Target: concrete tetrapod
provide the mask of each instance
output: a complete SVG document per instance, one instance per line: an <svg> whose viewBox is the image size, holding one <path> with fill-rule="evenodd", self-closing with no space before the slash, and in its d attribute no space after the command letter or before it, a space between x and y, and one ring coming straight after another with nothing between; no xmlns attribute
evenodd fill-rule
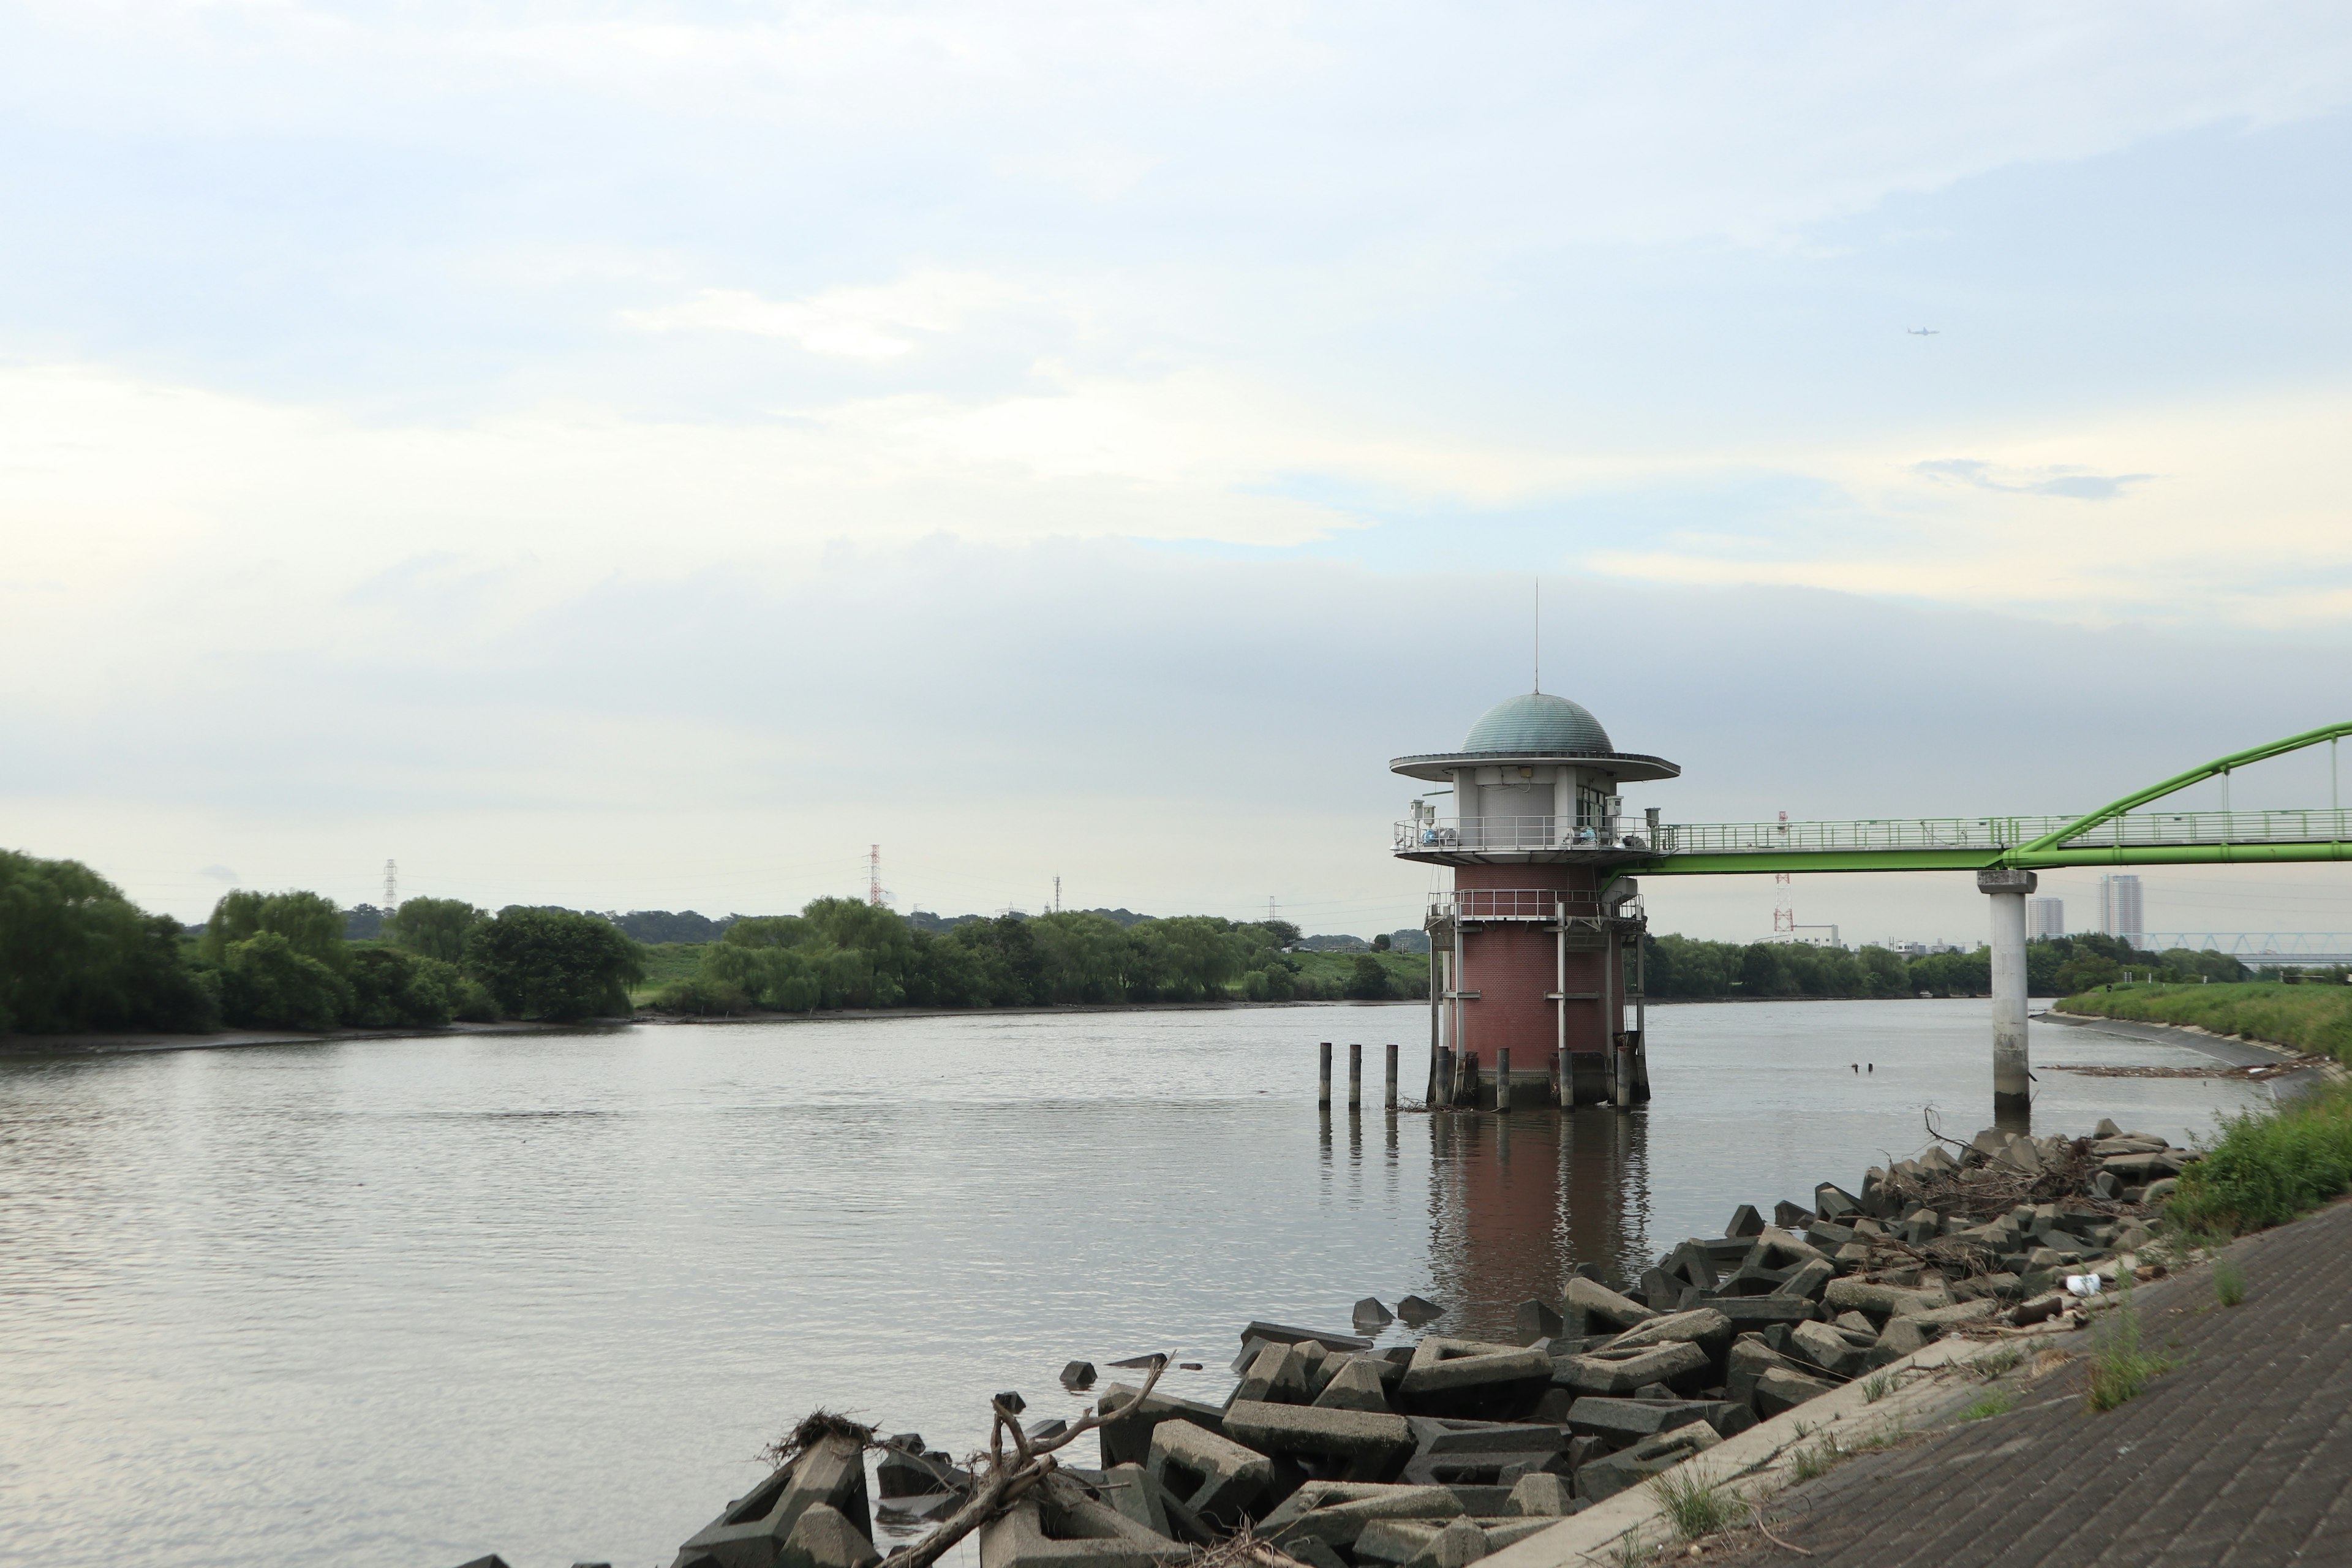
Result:
<svg viewBox="0 0 2352 1568"><path fill-rule="evenodd" d="M1257 1528L1260 1538L1294 1552L1297 1542L1312 1539L1338 1548L1352 1550L1361 1531L1373 1521L1405 1519L1443 1521L1463 1514L1460 1500L1446 1487L1309 1481L1265 1517Z"/></svg>
<svg viewBox="0 0 2352 1568"><path fill-rule="evenodd" d="M824 1503L813 1504L802 1512L778 1557L778 1568L872 1568L882 1560L870 1539L839 1511Z"/></svg>
<svg viewBox="0 0 2352 1568"><path fill-rule="evenodd" d="M776 1568L782 1550L803 1511L818 1503L828 1505L870 1539L871 1528L862 1445L845 1435L821 1437L683 1544L677 1562L680 1568L698 1557L706 1557L719 1568Z"/></svg>
<svg viewBox="0 0 2352 1568"><path fill-rule="evenodd" d="M1066 1474L1050 1472L1037 1488L979 1532L980 1568L1152 1568L1182 1561L1192 1550L1132 1521L1116 1510L1088 1496L1083 1485Z"/></svg>
<svg viewBox="0 0 2352 1568"><path fill-rule="evenodd" d="M1218 1529L1231 1531L1244 1521L1273 1479L1273 1464L1265 1455L1182 1420L1162 1423L1153 1433L1146 1471L1161 1488L1192 1512Z"/></svg>
<svg viewBox="0 0 2352 1568"><path fill-rule="evenodd" d="M1386 1480L1410 1454L1412 1445L1404 1416L1236 1400L1224 1413L1224 1430L1231 1438L1268 1454L1305 1456L1340 1461L1347 1467L1346 1479Z"/></svg>

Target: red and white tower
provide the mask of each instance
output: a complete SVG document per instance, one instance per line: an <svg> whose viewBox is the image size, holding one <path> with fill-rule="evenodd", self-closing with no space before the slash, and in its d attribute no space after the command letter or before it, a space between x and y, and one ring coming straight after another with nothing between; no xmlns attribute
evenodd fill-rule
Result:
<svg viewBox="0 0 2352 1568"><path fill-rule="evenodd" d="M1392 772L1446 786L1412 802L1412 817L1395 828L1398 858L1454 868L1452 889L1433 895L1426 924L1432 937L1432 1099L1441 1092L1439 1064L1450 1062L1460 1075L1456 1098L1481 1103L1631 1104L1649 1099L1640 1022L1640 938L1644 926L1636 884L1616 868L1652 858L1658 814L1628 815L1621 785L1678 777L1679 766L1658 757L1616 752L1601 724L1580 704L1538 691L1507 700L1477 721L1460 752L1395 758ZM1506 1051L1511 1066L1507 1083L1498 1071Z"/></svg>

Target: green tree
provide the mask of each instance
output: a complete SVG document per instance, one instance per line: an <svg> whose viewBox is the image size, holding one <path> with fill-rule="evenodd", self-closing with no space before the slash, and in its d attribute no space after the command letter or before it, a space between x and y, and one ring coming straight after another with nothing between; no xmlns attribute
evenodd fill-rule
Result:
<svg viewBox="0 0 2352 1568"><path fill-rule="evenodd" d="M2060 995L2074 995L2121 979L2122 968L2115 960L2102 953L2085 951L2066 961L2053 977L2053 987Z"/></svg>
<svg viewBox="0 0 2352 1568"><path fill-rule="evenodd" d="M392 947L371 945L354 948L347 974L353 998L345 1021L359 1027L440 1026L448 1024L463 994L463 982L454 965Z"/></svg>
<svg viewBox="0 0 2352 1568"><path fill-rule="evenodd" d="M0 1032L67 1033L96 1029L205 1030L215 1025L215 999L184 961L176 920L143 912L106 879L78 861L40 859L12 851L0 851Z"/></svg>
<svg viewBox="0 0 2352 1568"><path fill-rule="evenodd" d="M352 984L328 964L299 951L283 932L265 929L249 937L228 944L222 956L223 1011L231 1024L246 1026L326 1031L351 1016L354 1001Z"/></svg>
<svg viewBox="0 0 2352 1568"><path fill-rule="evenodd" d="M1877 946L1864 946L1859 956L1865 994L1880 997L1905 996L1912 993L1907 967L1902 956L1888 949Z"/></svg>
<svg viewBox="0 0 2352 1568"><path fill-rule="evenodd" d="M627 985L644 976L643 956L637 945L604 919L562 910L510 906L475 928L467 940L466 964L507 1015L517 1017L564 1021L628 1011Z"/></svg>
<svg viewBox="0 0 2352 1568"><path fill-rule="evenodd" d="M1368 953L1357 955L1353 960L1348 988L1349 997L1360 1000L1378 1000L1389 998L1392 994L1389 973L1378 960Z"/></svg>
<svg viewBox="0 0 2352 1568"><path fill-rule="evenodd" d="M283 937L292 951L341 973L348 965L349 952L343 935L345 918L334 901L312 891L294 890L268 894L239 889L224 895L215 905L198 948L204 957L225 963L229 946L267 931Z"/></svg>
<svg viewBox="0 0 2352 1568"><path fill-rule="evenodd" d="M488 918L487 912L458 899L414 898L404 901L385 923L384 937L401 948L421 956L454 965L464 961L467 940L474 929Z"/></svg>

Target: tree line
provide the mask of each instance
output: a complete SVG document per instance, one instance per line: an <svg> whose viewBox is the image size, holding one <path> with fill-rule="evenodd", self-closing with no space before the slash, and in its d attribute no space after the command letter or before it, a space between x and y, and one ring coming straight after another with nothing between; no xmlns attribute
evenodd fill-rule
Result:
<svg viewBox="0 0 2352 1568"><path fill-rule="evenodd" d="M317 892L235 890L220 898L200 934L191 935L169 916L146 913L86 865L0 851L0 1033L61 1034L115 1029L204 1032L222 1026L305 1029L437 1026L457 1018L567 1020L628 1011L627 986L643 976L643 949L605 921L572 912L516 906L492 913L457 900L410 899L382 921L377 939L346 940L346 911Z"/></svg>
<svg viewBox="0 0 2352 1568"><path fill-rule="evenodd" d="M1669 934L1644 937L1645 983L1650 996L1685 998L1780 997L1885 997L1983 995L1990 993L1990 948L1909 956L1878 945L1854 951L1785 942L1723 943ZM2147 952L2110 936L2086 934L2047 938L2029 942L2026 952L2029 991L2039 995L2071 995L2132 975L2152 979L2232 981L2251 978L2252 973L2236 960L2214 950Z"/></svg>
<svg viewBox="0 0 2352 1568"><path fill-rule="evenodd" d="M1299 931L1286 921L1237 922L1211 915L1120 920L1094 911L971 919L929 930L889 910L848 898L814 900L798 915L740 918L699 954L697 973L662 987L652 999L654 1006L695 1014L911 1006L951 1008L1208 1000L1237 996L1255 1001L1397 998L1426 994L1425 972L1417 980L1368 954L1359 956L1337 981L1314 973L1291 952Z"/></svg>

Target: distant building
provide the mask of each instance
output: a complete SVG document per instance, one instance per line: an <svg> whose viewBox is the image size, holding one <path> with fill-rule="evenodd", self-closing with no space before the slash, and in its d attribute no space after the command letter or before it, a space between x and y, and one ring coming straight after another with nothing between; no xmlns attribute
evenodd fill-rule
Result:
<svg viewBox="0 0 2352 1568"><path fill-rule="evenodd" d="M2145 931L2141 879L2135 874L2108 874L2100 878L2100 929L2106 934L2124 941L2136 947L2140 945Z"/></svg>
<svg viewBox="0 0 2352 1568"><path fill-rule="evenodd" d="M1801 925L1777 932L1764 941L1822 948L1843 949L1843 945L1839 937L1839 929L1835 924L1819 925Z"/></svg>
<svg viewBox="0 0 2352 1568"><path fill-rule="evenodd" d="M2052 897L2037 897L2027 900L2029 940L2036 940L2065 935L2063 899Z"/></svg>
<svg viewBox="0 0 2352 1568"><path fill-rule="evenodd" d="M1926 942L1894 939L1879 945L1907 959L1964 951L1957 945L1940 941Z"/></svg>

